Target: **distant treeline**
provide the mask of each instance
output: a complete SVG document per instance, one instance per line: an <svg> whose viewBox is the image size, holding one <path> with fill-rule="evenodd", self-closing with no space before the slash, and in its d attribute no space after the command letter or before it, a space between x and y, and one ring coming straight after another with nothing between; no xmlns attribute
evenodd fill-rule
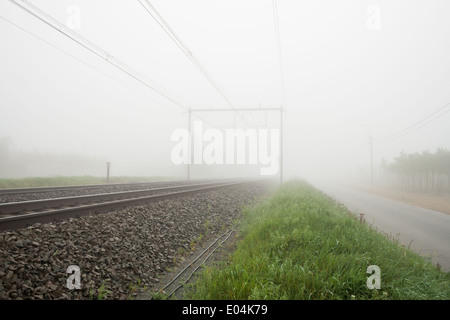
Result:
<svg viewBox="0 0 450 320"><path fill-rule="evenodd" d="M88 175L97 176L101 176L106 174L106 161L102 161L94 158L75 154L66 154L44 153L36 151L31 152L18 150L12 147L12 143L10 139L6 137L0 137L0 178L14 178L35 177L58 176L84 176Z"/></svg>
<svg viewBox="0 0 450 320"><path fill-rule="evenodd" d="M450 151L444 148L440 148L434 153L427 151L420 153L407 154L403 152L392 163L382 162L382 169L386 179L397 186L409 191L414 191L438 193L450 191Z"/></svg>

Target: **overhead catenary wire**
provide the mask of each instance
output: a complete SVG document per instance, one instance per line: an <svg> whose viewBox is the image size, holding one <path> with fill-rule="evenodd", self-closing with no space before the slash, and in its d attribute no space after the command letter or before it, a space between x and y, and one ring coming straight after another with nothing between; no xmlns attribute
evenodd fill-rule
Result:
<svg viewBox="0 0 450 320"><path fill-rule="evenodd" d="M61 48L42 38L14 22L0 15L0 19L1 19L24 32L46 44L51 47L72 58L76 60L86 66L96 71L106 77L128 88L129 89L134 91L148 98L152 98L150 96L120 81L109 75L100 69L86 62L65 50Z"/></svg>
<svg viewBox="0 0 450 320"><path fill-rule="evenodd" d="M192 52L184 43L174 30L156 9L148 0L139 0L140 3L145 9L160 26L165 32L180 49L193 63L208 79L211 83L218 91L230 106L234 107L234 103L224 89L212 75L208 71L195 56Z"/></svg>
<svg viewBox="0 0 450 320"><path fill-rule="evenodd" d="M227 103L238 115L245 124L250 127L249 123L246 120L236 109L235 103L231 99L229 94L225 92L224 88L220 84L212 75L202 64L185 44L166 20L162 16L150 2L149 0L139 0L139 2L142 6L158 24L184 54L185 54L198 70L200 70L207 79L223 98Z"/></svg>
<svg viewBox="0 0 450 320"><path fill-rule="evenodd" d="M160 90L156 88L156 85L151 85L149 79L147 79L141 74L113 56L106 51L100 48L88 40L73 31L43 11L26 0L9 0L13 3L51 27L98 56L121 70L166 98L177 105L185 111L188 109L164 93Z"/></svg>
<svg viewBox="0 0 450 320"><path fill-rule="evenodd" d="M28 30L14 22L0 15L0 19L1 19L13 26L35 38L64 54L76 60L86 66L119 84L127 88L148 98L152 99L154 98L133 87L120 81L106 73L100 69L86 62L65 50L57 46ZM193 116L200 120L211 125L213 125L208 121L206 121L198 115Z"/></svg>
<svg viewBox="0 0 450 320"><path fill-rule="evenodd" d="M26 0L9 0L14 4L36 18L62 34L81 46L98 56L147 87L174 104L187 113L189 108L170 96L174 94L167 92L169 91L154 82L138 71L129 66L122 61L116 58L104 50L72 30L33 4ZM210 123L196 114L196 118L205 122ZM52 45L53 47L57 48L56 46ZM77 57L76 59L80 61Z"/></svg>

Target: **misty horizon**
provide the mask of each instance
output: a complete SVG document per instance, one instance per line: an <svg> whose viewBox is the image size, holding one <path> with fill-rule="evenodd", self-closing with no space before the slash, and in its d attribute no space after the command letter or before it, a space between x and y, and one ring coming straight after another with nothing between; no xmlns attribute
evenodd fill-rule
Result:
<svg viewBox="0 0 450 320"><path fill-rule="evenodd" d="M444 1L410 3L406 1L327 1L320 5L314 2L282 1L278 3L279 29L284 90L281 79L271 1L173 1L152 1L154 6L183 42L229 96L235 106L242 108L283 108L283 171L286 178L297 176L312 179L368 179L371 166L370 136L374 168L379 171L383 161L392 162L403 152L409 154L435 151L439 148L450 149L450 118L449 113L450 57L450 22L446 17L450 4ZM2 170L0 178L64 175L104 175L109 161L113 175L146 176L159 175L185 177L185 168L171 162L171 152L176 144L170 138L175 130L188 128L188 112L182 108L209 109L232 109L227 101L185 55L155 20L135 1L73 1L30 1L64 25L149 79L165 96L156 92L8 1L0 3L1 48L0 129ZM192 120L203 120L206 129L260 128L279 129L279 111L217 112L195 112ZM212 166L202 165L192 168L199 177L240 176L258 176L258 165ZM180 104L183 108L169 100L167 96Z"/></svg>

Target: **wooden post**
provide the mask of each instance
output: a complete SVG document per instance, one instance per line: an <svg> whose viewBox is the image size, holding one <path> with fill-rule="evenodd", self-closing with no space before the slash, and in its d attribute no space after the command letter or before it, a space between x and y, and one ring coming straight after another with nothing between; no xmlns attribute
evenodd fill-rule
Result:
<svg viewBox="0 0 450 320"><path fill-rule="evenodd" d="M111 163L109 162L107 162L107 179L106 183L109 184L110 169L110 167Z"/></svg>

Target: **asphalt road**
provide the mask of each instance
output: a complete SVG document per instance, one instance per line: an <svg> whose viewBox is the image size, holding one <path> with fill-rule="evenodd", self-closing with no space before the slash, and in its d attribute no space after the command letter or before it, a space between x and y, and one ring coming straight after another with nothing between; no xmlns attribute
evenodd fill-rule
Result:
<svg viewBox="0 0 450 320"><path fill-rule="evenodd" d="M365 214L365 221L369 223L385 233L392 235L403 244L423 256L427 255L432 257L432 262L440 264L443 270L450 271L450 215L436 211L419 207L368 193L362 191L340 186L326 186L322 184L315 184L316 188L342 203L349 209L354 212Z"/></svg>

